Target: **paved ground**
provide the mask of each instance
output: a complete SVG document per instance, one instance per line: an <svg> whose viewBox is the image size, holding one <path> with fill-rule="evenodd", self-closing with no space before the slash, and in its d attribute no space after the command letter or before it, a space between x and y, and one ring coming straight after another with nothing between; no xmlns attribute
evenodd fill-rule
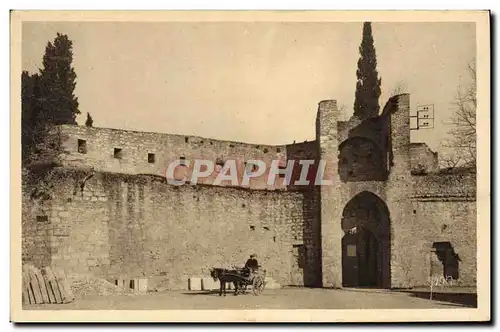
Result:
<svg viewBox="0 0 500 332"><path fill-rule="evenodd" d="M259 297L251 294L236 296L230 293L225 297L219 297L218 294L204 292L176 291L138 295L90 296L83 299L78 299L71 303L62 305L47 305L25 306L24 309L39 309L60 310L76 309L80 310L93 309L126 309L131 310L146 309L160 310L171 309L302 309L363 309L367 308L386 309L396 309L417 308L421 309L434 308L458 308L463 307L458 304L436 301L417 297L409 293L385 291L383 290L331 289L286 288L275 290L265 290Z"/></svg>

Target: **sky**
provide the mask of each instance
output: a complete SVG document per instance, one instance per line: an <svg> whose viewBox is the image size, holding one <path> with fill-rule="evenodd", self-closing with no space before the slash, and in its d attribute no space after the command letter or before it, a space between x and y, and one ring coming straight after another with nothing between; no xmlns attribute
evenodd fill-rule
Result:
<svg viewBox="0 0 500 332"><path fill-rule="evenodd" d="M84 124L87 111L91 113L95 126L198 136L226 140L265 144L283 144L315 139L315 119L319 100L335 99L346 108L340 119L347 120L352 114L356 81L356 71L362 32L362 23L316 22L57 22L24 22L22 28L22 69L34 73L42 66L42 59L46 44L54 39L57 32L65 34L73 41L73 63L77 78L75 92L80 104L79 124ZM459 86L470 84L467 67L476 56L475 23L386 23L372 22L379 74L382 78L381 110L396 86L403 86L410 95L412 116L418 105L433 104L435 109L435 128L412 131L411 142L426 142L433 150L441 151L453 112L452 102Z"/></svg>

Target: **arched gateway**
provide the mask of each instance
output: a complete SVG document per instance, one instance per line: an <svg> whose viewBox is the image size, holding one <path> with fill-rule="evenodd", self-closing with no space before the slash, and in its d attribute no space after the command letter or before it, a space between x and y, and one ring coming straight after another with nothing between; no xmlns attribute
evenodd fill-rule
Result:
<svg viewBox="0 0 500 332"><path fill-rule="evenodd" d="M346 205L343 212L341 225L344 232L342 240L342 285L345 287L365 287L390 288L390 218L388 209L385 203L376 195L368 191L364 191L352 198Z"/></svg>

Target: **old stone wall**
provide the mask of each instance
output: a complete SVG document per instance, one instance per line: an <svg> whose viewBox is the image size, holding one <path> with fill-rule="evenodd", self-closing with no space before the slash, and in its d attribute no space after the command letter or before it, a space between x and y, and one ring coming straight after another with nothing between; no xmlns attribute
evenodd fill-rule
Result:
<svg viewBox="0 0 500 332"><path fill-rule="evenodd" d="M476 249L476 201L442 199L444 198L423 199L419 198L412 201L413 210L412 227L406 230L412 234L412 238L407 250L401 254L401 261L404 267L405 279L401 279L400 286L405 287L406 285L421 286L426 285L431 272L431 260L437 258L435 253L431 252L435 243L444 242L449 242L459 257L458 275L459 277L457 282L461 285L470 286L476 286L476 268L477 264ZM433 271L434 276L440 273Z"/></svg>
<svg viewBox="0 0 500 332"><path fill-rule="evenodd" d="M31 262L40 267L50 265L63 268L69 273L91 273L104 276L109 267L109 251L108 230L109 214L107 210L108 199L103 187L97 182L89 180L83 188L79 185L89 174L85 172L75 170L53 169L45 176L50 177L51 187L45 188L48 198L34 200L29 197L30 190L26 189L23 194L23 240L28 248L23 248L23 259L27 262ZM34 236L36 246L31 248L30 244Z"/></svg>
<svg viewBox="0 0 500 332"><path fill-rule="evenodd" d="M321 234L322 272L322 285L325 287L342 287L342 231L340 225L343 207L342 202L343 197L340 193L340 185L341 183L338 170L338 134L337 130L338 110L336 101L332 100L319 102L316 123L316 140L319 145L319 158L327 164L324 170L324 180L331 181L330 185L324 185L319 187L319 202L320 206Z"/></svg>
<svg viewBox="0 0 500 332"><path fill-rule="evenodd" d="M73 167L93 167L97 171L131 174L151 174L165 177L167 168L172 161L184 159L190 163L188 169L192 171L195 159L206 159L211 161L215 164L214 171L210 177L199 180L203 184L213 184L222 166L229 160L234 160L237 169L239 184L246 169L246 161L251 160L262 160L269 167L273 160L286 161L286 146L277 146L250 144L238 142L216 140L199 137L146 132L141 132L104 128L92 128L83 126L61 125L53 134L61 136L63 152L60 156L64 166ZM269 189L284 188L280 180L271 185L267 185L268 171L261 176L250 180L249 187L256 189ZM224 180L220 185L234 186L235 184Z"/></svg>
<svg viewBox="0 0 500 332"><path fill-rule="evenodd" d="M410 161L412 173L417 174L423 174L437 171L439 166L438 165L438 153L434 152L424 143L412 143L410 146Z"/></svg>
<svg viewBox="0 0 500 332"><path fill-rule="evenodd" d="M411 179L413 186L413 195L416 197L454 197L460 197L465 198L468 200L476 200L476 186L477 188L475 170L458 168L452 172L447 172L443 171L438 173L430 174L422 176L412 176Z"/></svg>
<svg viewBox="0 0 500 332"><path fill-rule="evenodd" d="M458 271L458 281L460 285L475 286L476 282L477 252L476 230L477 224L476 201L476 178L475 173L467 172L458 172L449 174L441 173L422 176L413 176L412 214L411 225L406 231L412 234L413 250L407 253L402 260L407 265L413 266L412 276L406 282L418 285L424 285L431 272L431 260L436 259L436 254L431 252L435 243L449 242L459 258Z"/></svg>
<svg viewBox="0 0 500 332"><path fill-rule="evenodd" d="M385 270L379 277L381 287L408 287L425 285L431 272L431 262L436 260L431 250L448 243L459 257L459 281L465 285L474 285L476 276L476 172L446 173L435 171L436 155L430 151L410 143L409 95L390 97L381 116L362 122L353 117L349 122L339 122L336 101L328 100L319 103L316 124L316 140L283 146L256 145L186 136L61 125L57 132L62 140L59 168L52 169L50 198L34 200L23 190L23 261L40 266L50 264L63 267L70 273L92 273L107 277L159 277L166 288L186 288L188 277L207 276L209 268L244 264L250 253L256 253L260 262L272 277L282 284L334 287L342 287L344 239L350 229L342 229L342 219L365 209L359 197L368 197L377 204L374 214L384 210L386 229L378 235L384 248L378 259ZM249 168L245 163L250 159L263 160L268 167L273 160L279 160L283 168L288 160L316 160L307 179L314 183L320 160L326 162L322 179L332 183L320 186L293 186L300 176L300 165L295 165L290 186L285 186L282 180L268 186L266 173L245 188L228 182L213 186L220 164L211 177L192 185L174 186L166 183L165 170L169 162L182 158L192 161L196 158L207 159L223 164L230 160L235 160L239 177ZM377 150L370 144L351 145L352 149L345 149L345 142L354 142L360 138L377 143ZM417 174L411 170L414 164L423 163L427 170Z"/></svg>
<svg viewBox="0 0 500 332"><path fill-rule="evenodd" d="M387 166L389 172L387 181L377 176L373 169L368 167L359 169L361 177L342 177L343 165L342 151L339 156L341 180L328 187L321 188L322 247L323 263L322 268L324 285L336 287L340 285L338 268L340 264L338 257L343 249L338 239L348 235L340 226L347 206L362 194L370 193L378 197L389 213L389 248L382 250L379 266L385 260L386 250L390 252L390 275L382 273L382 286L395 288L426 285L430 273L431 251L437 243L450 242L460 259L459 282L464 285L474 285L476 269L476 245L475 174L469 172L457 174L436 173L414 177L411 173L412 162L418 161L420 157L411 151L409 121L409 95L402 95L391 99L385 108L385 114L390 135L384 144L388 145ZM320 151L328 158L338 153L328 138L336 136L328 119L323 117L321 105L318 117ZM356 133L362 137L362 128L349 129L349 123L344 123L339 126L344 132ZM428 169L434 167L435 155L431 150L429 154L422 156L424 163L429 156ZM369 150L360 145L355 152L361 155ZM379 246L384 247L384 236L379 236ZM338 133L343 139L349 140L345 134ZM334 120L336 115L332 112L328 116ZM362 162L367 165L374 162Z"/></svg>
<svg viewBox="0 0 500 332"><path fill-rule="evenodd" d="M31 264L39 268L48 265L50 262L51 250L51 232L50 225L46 222L50 213L50 206L47 206L33 200L28 193L28 195L23 195L22 200L22 262L25 263Z"/></svg>
<svg viewBox="0 0 500 332"><path fill-rule="evenodd" d="M318 155L319 153L317 141L312 141L308 142L304 142L287 145L287 160L294 160L294 166L289 185L287 187L288 190L312 190L316 179L318 165L319 159ZM315 162L308 166L305 180L310 183L307 185L296 185L295 183L301 180L301 174L304 166L300 164L300 161L304 161L306 160Z"/></svg>
<svg viewBox="0 0 500 332"><path fill-rule="evenodd" d="M47 245L39 243L41 251L44 246L51 248L50 263L63 268L69 273L93 273L107 278L144 276L149 277L163 277L164 286L173 289L186 287L188 277L207 276L211 267L243 266L250 253L256 253L260 263L276 281L282 284L309 285L318 285L320 254L317 198L313 192L308 193L242 189L200 185L196 186L169 186L164 180L149 176L134 176L98 172L86 181L82 190L80 184L86 176L84 172L60 170L59 182L55 183L54 193L46 226L50 225Z"/></svg>

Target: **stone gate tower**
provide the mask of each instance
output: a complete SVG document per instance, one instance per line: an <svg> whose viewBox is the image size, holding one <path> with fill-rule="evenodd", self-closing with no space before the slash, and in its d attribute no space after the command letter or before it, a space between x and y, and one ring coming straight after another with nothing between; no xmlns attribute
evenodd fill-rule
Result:
<svg viewBox="0 0 500 332"><path fill-rule="evenodd" d="M326 165L323 178L332 182L320 187L322 268L323 287L366 286L389 288L403 279L398 257L396 253L402 250L402 243L408 235L406 224L411 223L411 197L412 187L410 169L410 139L409 94L392 97L387 103L381 115L362 121L355 117L346 122L337 120L339 114L335 100L323 101L319 103L316 126L318 150L318 156Z"/></svg>
<svg viewBox="0 0 500 332"><path fill-rule="evenodd" d="M324 185L320 187L320 207L321 229L322 265L322 279L324 287L336 287L342 284L340 243L342 238L339 220L341 216L341 211L340 206L341 202L339 192L340 179L338 171L338 139L337 130L338 112L336 100L327 100L319 103L316 125L316 139L319 149L318 157L325 162L325 169L323 178L332 183L329 185Z"/></svg>

